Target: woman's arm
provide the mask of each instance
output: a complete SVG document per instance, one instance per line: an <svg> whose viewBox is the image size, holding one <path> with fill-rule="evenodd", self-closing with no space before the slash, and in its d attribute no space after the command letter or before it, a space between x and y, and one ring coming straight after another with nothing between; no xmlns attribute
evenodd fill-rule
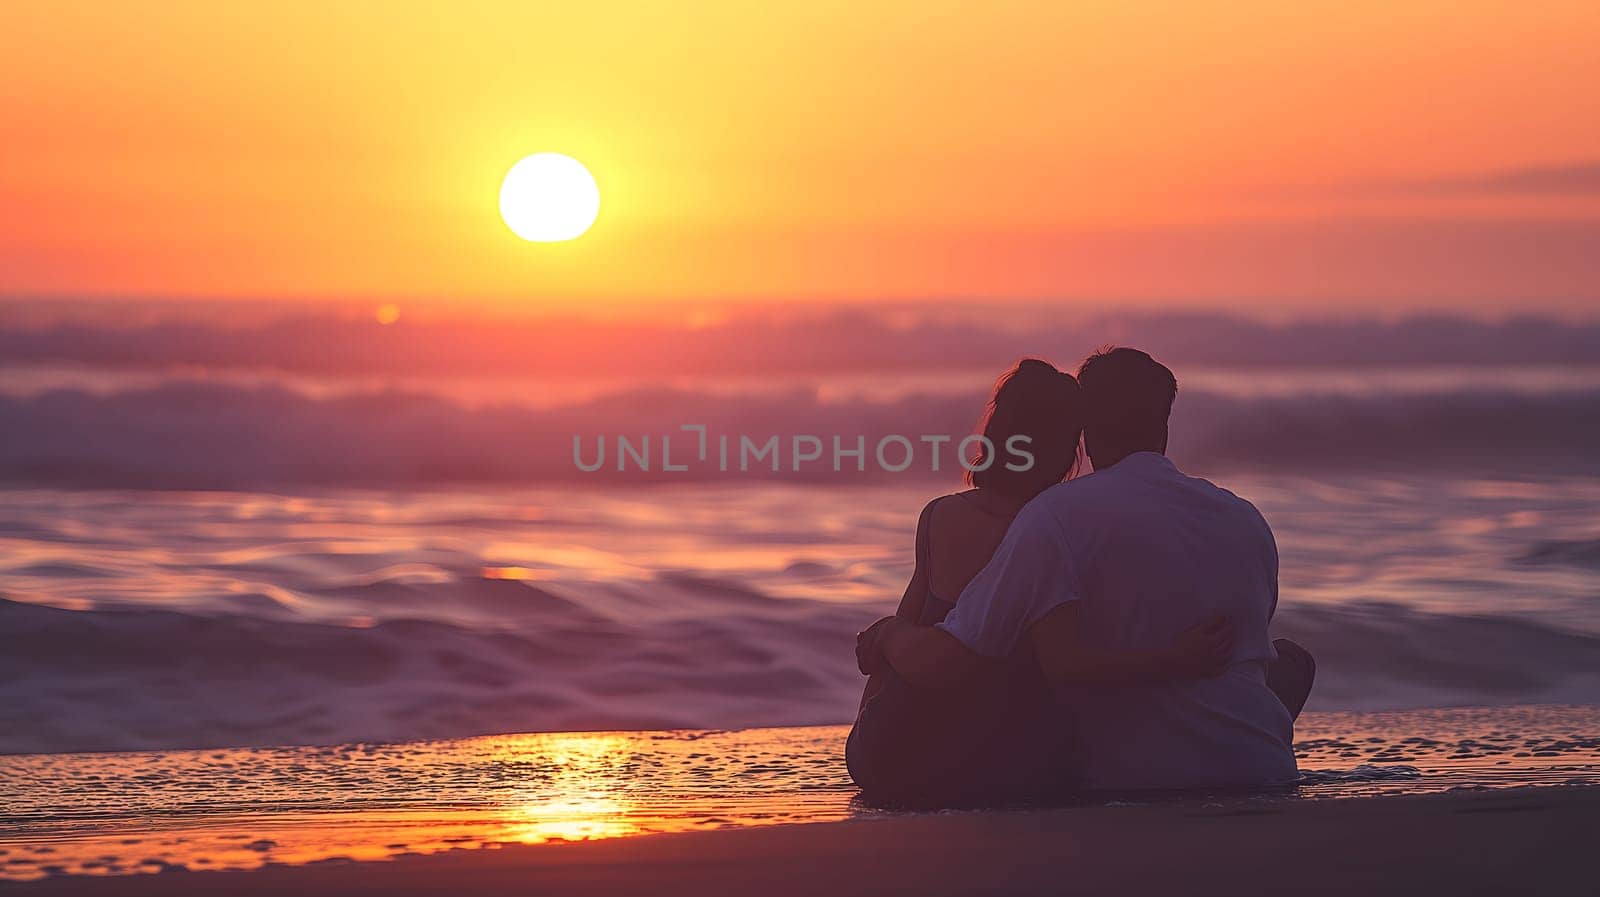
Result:
<svg viewBox="0 0 1600 897"><path fill-rule="evenodd" d="M1149 682L1188 678L1204 678L1218 675L1228 667L1233 653L1234 639L1232 626L1225 616L1218 615L1186 631L1169 647L1157 650L1132 652L1110 652L1089 644L1082 636L1079 604L1074 602L1057 607L1032 626L1030 633L1040 665L1047 677L1053 682Z"/></svg>
<svg viewBox="0 0 1600 897"><path fill-rule="evenodd" d="M927 597L929 572L926 563L930 534L929 524L934 506L940 499L934 499L925 506L919 516L914 541L914 570L895 612L895 617L915 624L921 620ZM882 687L879 678L874 674L870 674L861 699L861 707Z"/></svg>
<svg viewBox="0 0 1600 897"><path fill-rule="evenodd" d="M987 665L986 659L969 649L949 633L937 627L912 624L897 617L889 617L863 636L876 642L872 649L908 683L924 688L939 689L955 687L969 681Z"/></svg>
<svg viewBox="0 0 1600 897"><path fill-rule="evenodd" d="M914 543L914 567L912 576L895 611L895 615L912 623L920 623L928 592L929 573L927 560L931 534L930 523L934 507L940 499L934 499L925 506L919 516Z"/></svg>

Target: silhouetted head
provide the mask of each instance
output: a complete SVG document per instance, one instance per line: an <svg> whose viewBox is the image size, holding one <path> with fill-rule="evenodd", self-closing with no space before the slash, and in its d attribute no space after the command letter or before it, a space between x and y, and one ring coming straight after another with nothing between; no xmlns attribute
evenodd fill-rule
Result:
<svg viewBox="0 0 1600 897"><path fill-rule="evenodd" d="M986 469L967 471L968 484L1025 500L1070 476L1076 465L1079 441L1083 426L1083 405L1075 378L1044 361L1032 358L1023 360L998 380L980 431L993 448L994 458L987 459L987 451L981 451L973 466L980 467L989 459ZM1011 450L1019 447L1025 454ZM1014 437L1028 438L1013 442Z"/></svg>
<svg viewBox="0 0 1600 897"><path fill-rule="evenodd" d="M1096 470L1110 467L1129 455L1141 451L1165 452L1168 439L1168 420L1177 390L1177 382L1173 373L1146 353L1135 349L1107 347L1088 357L1079 368L1078 377L1086 408L1084 443L1087 454Z"/></svg>

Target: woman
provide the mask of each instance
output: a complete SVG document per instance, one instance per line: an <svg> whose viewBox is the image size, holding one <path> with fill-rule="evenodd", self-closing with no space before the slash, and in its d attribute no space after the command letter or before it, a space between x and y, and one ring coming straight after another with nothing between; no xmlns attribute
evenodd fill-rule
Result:
<svg viewBox="0 0 1600 897"><path fill-rule="evenodd" d="M983 421L984 448L966 472L967 490L936 498L924 507L919 519L916 536L916 567L895 615L928 626L943 620L968 582L986 565L1019 509L1041 491L1068 478L1076 468L1083 417L1075 378L1038 359L1024 359L998 380ZM986 457L987 450L1009 447L1018 436L1028 440L1020 444L1032 457L1032 463L1019 471L1024 459L1007 454L1005 462Z"/></svg>
<svg viewBox="0 0 1600 897"><path fill-rule="evenodd" d="M1064 766L1060 755L1070 749L1070 734L1051 710L1048 689L1026 647L986 681L966 690L930 691L913 688L889 670L861 670L871 674L846 751L851 774L869 797L893 803L946 805L1004 799L1070 784L1050 777ZM1076 468L1084 413L1076 379L1043 361L1027 358L999 379L982 423L985 450L1006 452L1001 459L980 454L968 467L966 490L937 498L924 507L917 525L914 571L895 616L925 626L943 621L970 580L987 564L1019 509L1040 492L1069 478ZM1095 658L1083 667L1082 680L1130 681L1170 676L1175 669L1202 675L1231 653L1231 635L1224 621L1213 621L1186 633L1169 651L1158 656L1122 657L1085 648ZM1018 444L1033 458L1030 465L1005 450Z"/></svg>

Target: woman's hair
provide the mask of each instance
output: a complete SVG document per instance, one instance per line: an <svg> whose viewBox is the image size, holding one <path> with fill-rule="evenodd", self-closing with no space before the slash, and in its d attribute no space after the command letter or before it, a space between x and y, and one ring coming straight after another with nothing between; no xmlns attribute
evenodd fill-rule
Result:
<svg viewBox="0 0 1600 897"><path fill-rule="evenodd" d="M1076 467L1085 411L1077 380L1040 359L1025 358L998 380L982 422L981 433L987 440L969 466L985 468L967 471L966 480L970 486L992 489L1017 498L1030 498L1044 489L1068 478ZM1013 437L1027 437L1016 441L1014 452L1009 446ZM1023 470L1009 469L1013 467L1028 466Z"/></svg>

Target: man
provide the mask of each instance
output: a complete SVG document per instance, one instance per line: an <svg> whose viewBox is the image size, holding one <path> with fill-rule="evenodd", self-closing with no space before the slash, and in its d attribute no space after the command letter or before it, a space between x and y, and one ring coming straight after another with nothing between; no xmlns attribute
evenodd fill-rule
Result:
<svg viewBox="0 0 1600 897"><path fill-rule="evenodd" d="M1281 640L1282 662L1267 631L1277 600L1278 559L1271 531L1253 505L1206 481L1184 475L1165 456L1176 381L1170 370L1141 351L1119 347L1090 356L1078 371L1088 410L1084 440L1095 473L1045 490L1018 514L988 566L971 581L944 623L923 628L890 618L862 635L863 665L885 662L912 689L955 688L987 675L997 662L1029 647L1047 679L1072 685L1058 687L1059 711L1068 718L1076 755L1059 762L1075 765L1081 788L1140 789L1267 785L1296 781L1291 725L1310 688L1314 665L1302 648ZM1224 615L1235 634L1221 673L1206 678L1085 682L1085 667L1107 656L1149 654L1171 644L1187 629Z"/></svg>

